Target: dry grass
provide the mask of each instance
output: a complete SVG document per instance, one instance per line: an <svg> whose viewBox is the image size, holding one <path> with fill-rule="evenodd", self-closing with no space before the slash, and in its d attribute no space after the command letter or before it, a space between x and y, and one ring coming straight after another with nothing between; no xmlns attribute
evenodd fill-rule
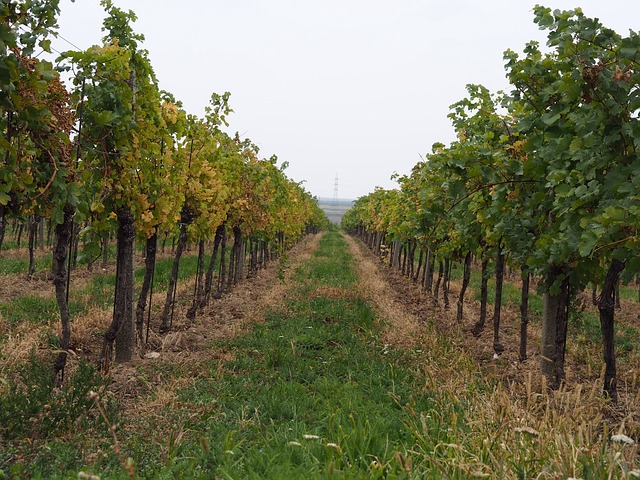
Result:
<svg viewBox="0 0 640 480"><path fill-rule="evenodd" d="M16 366L23 364L27 362L32 352L37 352L46 346L42 344L43 337L45 339L49 328L45 326L21 325L6 336L0 345L2 349L2 355L0 365L0 378L10 371L14 370ZM0 320L0 327L4 331L8 331L4 327L4 321Z"/></svg>
<svg viewBox="0 0 640 480"><path fill-rule="evenodd" d="M278 261L272 262L253 277L243 282L221 298L210 302L193 321L186 318L186 310L190 304L195 279L178 282L172 332L162 336L156 332L160 322L160 314L166 298L166 291L155 292L153 296L153 311L148 345L138 350L138 354L130 364L113 366L110 375L109 395L117 395L126 415L134 418L149 414L163 416L163 410L176 402L176 393L195 378L210 367L202 364L212 359L221 365L230 358L231 354L220 349L211 349L211 344L218 339L232 339L244 333L254 323L263 321L265 312L271 308L284 307L289 290L288 282L298 265L310 258L317 248L320 235L306 237L287 254L284 283L278 279ZM32 351L40 358L52 358L52 349L47 338L58 333L58 326L25 324L10 327L0 314L0 331L4 332L1 345L0 380L18 366L27 362ZM76 370L80 359L97 362L102 344L103 335L112 321L112 309L91 305L79 315L72 318L71 333L71 345L66 378L71 378ZM54 291L50 278L39 274L29 281L24 274L5 275L0 290L0 296L6 301L22 296L27 292L46 298L54 298ZM71 281L71 292L84 290L94 275L114 273L112 264L105 270L95 265L92 273L85 268L74 270ZM188 371L187 377L159 374L166 368ZM12 257L24 255L25 249L11 251Z"/></svg>
<svg viewBox="0 0 640 480"><path fill-rule="evenodd" d="M11 274L1 276L0 289L0 297L4 303L26 295L31 295L43 298L54 298L54 290L51 278L43 278L43 275L37 275L30 279L27 278L26 274Z"/></svg>
<svg viewBox="0 0 640 480"><path fill-rule="evenodd" d="M175 312L173 331L163 337L153 333L150 337L150 344L160 355L156 358L146 358L143 351L133 364L115 366L112 373L113 379L112 389L125 388L134 372L143 372L147 382L137 395L131 395L123 405L126 415L139 418L157 415L162 416L166 409L177 405L177 392L183 389L196 378L210 370L212 361L220 367L233 358L233 354L220 347L213 349L212 344L221 339L232 339L245 333L252 325L263 321L266 310L283 307L289 292L288 280L294 273L298 265L310 257L317 248L320 235L306 237L288 253L284 283L278 279L277 262L271 262L265 269L259 270L255 276L239 284L229 293L216 300L212 300L193 321L186 318L186 305ZM193 291L193 282L184 282L178 293L178 298L189 298ZM162 375L155 373L166 368L183 372L187 375Z"/></svg>
<svg viewBox="0 0 640 480"><path fill-rule="evenodd" d="M306 236L302 242L290 252L288 261L284 266L284 282L276 278L274 282L273 287L266 292L263 301L263 305L276 309L284 309L292 293L290 287L292 277L295 273L298 267L309 260L317 249L321 236L320 234Z"/></svg>
<svg viewBox="0 0 640 480"><path fill-rule="evenodd" d="M349 238L350 249L356 260L360 282L358 286L386 322L383 342L402 349L419 348L422 356L418 362L428 382L422 388L450 396L452 403L466 405L467 432L456 432L459 444L443 446L450 449L448 461L461 466L470 477L499 478L513 475L513 470L506 463L526 462L537 456L550 463L548 472L563 472L564 476L549 475L541 478L578 477L579 458L602 458L606 463L610 478L616 478L638 467L639 455L637 442L634 447L612 442L611 435L621 433L638 440L640 436L640 393L637 380L638 365L622 364L619 369L619 405L613 405L602 397L602 381L597 371L590 380L580 374L582 367L569 349L567 361L568 382L558 391L549 390L538 370L540 326L529 325L529 360L523 364L518 361L519 313L504 307L501 340L507 349L498 359L493 358L491 324L480 339L473 338L468 331L479 310L479 302L465 302L465 323L459 326L455 318L456 283L452 281L452 309L434 306L432 298L399 273L389 269L360 242ZM424 436L428 436L423 412L414 412L414 430L425 429ZM487 380L492 388L469 388Z"/></svg>
<svg viewBox="0 0 640 480"><path fill-rule="evenodd" d="M469 405L466 413L468 430L457 432L459 448L452 449L448 460L463 466L469 475L475 472L494 478L513 475L514 466L541 459L549 473L540 478L577 478L581 468L579 458L600 459L607 467L608 475L602 478L620 478L620 473L632 470L637 463L638 445L629 447L611 442L611 435L617 433L634 434L624 422L612 428L603 413L607 408L598 388L592 385L587 388L582 386L550 392L535 383L530 377L523 387L510 387L499 383L494 390L480 395L471 393L450 374L451 381L439 386L439 390L450 392L452 401ZM445 378L437 374L432 374L439 379Z"/></svg>
<svg viewBox="0 0 640 480"><path fill-rule="evenodd" d="M4 250L0 252L0 258L5 257L9 257L15 259L29 259L28 238L28 234L26 239L24 239L24 235L20 248L12 248L8 250ZM54 248L45 246L44 250L41 250L38 246L34 250L34 258L40 258L48 254L52 253L53 249ZM5 237L5 242L7 239Z"/></svg>
<svg viewBox="0 0 640 480"><path fill-rule="evenodd" d="M361 242L356 242L351 236L345 236L349 246L350 252L356 260L355 265L359 280L356 287L357 293L363 297L368 303L376 308L380 318L384 319L387 323L383 333L383 343L408 348L415 347L419 341L420 334L422 330L419 319L405 308L390 292L389 283L383 277L377 264Z"/></svg>

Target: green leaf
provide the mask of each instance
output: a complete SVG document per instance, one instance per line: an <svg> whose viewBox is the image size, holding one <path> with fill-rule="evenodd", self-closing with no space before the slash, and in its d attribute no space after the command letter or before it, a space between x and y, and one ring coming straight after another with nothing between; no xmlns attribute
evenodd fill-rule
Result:
<svg viewBox="0 0 640 480"><path fill-rule="evenodd" d="M639 51L638 48L630 47L621 47L619 51L620 55L625 58L634 60L637 56Z"/></svg>
<svg viewBox="0 0 640 480"><path fill-rule="evenodd" d="M570 195L572 191L572 189L569 185L565 184L561 184L557 186L556 186L554 190L557 197L566 197Z"/></svg>
<svg viewBox="0 0 640 480"><path fill-rule="evenodd" d="M86 243L83 249L78 256L78 260L81 261L87 259L94 259L98 257L101 253L101 247L99 243L94 241L89 241L91 242Z"/></svg>
<svg viewBox="0 0 640 480"><path fill-rule="evenodd" d="M608 208L603 216L604 216L611 220L615 222L623 221L626 217L626 213L623 209L615 207L611 207L609 208Z"/></svg>
<svg viewBox="0 0 640 480"><path fill-rule="evenodd" d="M558 113L553 115L549 114L546 114L541 117L541 119L546 125L550 126L554 124L560 119L561 115L562 114Z"/></svg>
<svg viewBox="0 0 640 480"><path fill-rule="evenodd" d="M45 40L41 40L39 44L40 48L49 53L51 53L51 41L48 39L43 39Z"/></svg>
<svg viewBox="0 0 640 480"><path fill-rule="evenodd" d="M56 206L52 211L51 217L51 221L54 225L58 225L63 223L64 219L64 214L62 205L56 205Z"/></svg>
<svg viewBox="0 0 640 480"><path fill-rule="evenodd" d="M583 142L582 137L575 137L571 143L569 148L571 152L576 152L576 151L581 149L583 145Z"/></svg>
<svg viewBox="0 0 640 480"><path fill-rule="evenodd" d="M588 230L583 232L581 239L578 245L578 252L581 257L588 257L591 253L597 242L599 237L595 233L593 230Z"/></svg>

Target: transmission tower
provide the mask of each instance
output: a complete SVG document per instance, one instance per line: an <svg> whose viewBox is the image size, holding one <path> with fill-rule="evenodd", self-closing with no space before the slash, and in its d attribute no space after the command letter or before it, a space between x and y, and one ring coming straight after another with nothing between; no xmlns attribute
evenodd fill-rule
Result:
<svg viewBox="0 0 640 480"><path fill-rule="evenodd" d="M338 181L338 177L337 173L336 173L334 185L333 201L333 205L336 206L338 205L338 187L339 183Z"/></svg>

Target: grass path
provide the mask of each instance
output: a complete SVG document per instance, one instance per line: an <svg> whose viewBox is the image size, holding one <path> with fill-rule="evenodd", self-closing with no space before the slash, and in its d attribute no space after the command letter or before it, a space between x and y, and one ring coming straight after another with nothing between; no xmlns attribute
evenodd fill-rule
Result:
<svg viewBox="0 0 640 480"><path fill-rule="evenodd" d="M232 303L245 302L240 319L221 322L213 310L192 329L189 352L163 352L158 361L144 361L118 369L111 387L100 394L100 406L115 427L115 437L106 429L95 406L88 408L84 424L31 442L31 449L19 440L6 444L23 463L0 463L0 468L14 468L18 477L76 478L79 470L107 478L217 478L226 479L417 478L630 478L637 465L637 448L610 442L597 392L560 392L552 396L527 385L506 385L490 378L451 339L437 332L429 319L418 319L389 294L389 287L374 263L354 240L331 231L310 241L286 262L285 283L275 283L275 272L266 273L260 286L247 286ZM119 399L121 411L109 406Z"/></svg>

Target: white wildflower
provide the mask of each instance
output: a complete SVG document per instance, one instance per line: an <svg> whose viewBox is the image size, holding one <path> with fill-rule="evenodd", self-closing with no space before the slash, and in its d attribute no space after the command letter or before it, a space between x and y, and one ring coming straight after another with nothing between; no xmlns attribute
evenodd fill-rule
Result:
<svg viewBox="0 0 640 480"><path fill-rule="evenodd" d="M611 440L614 442L619 443L623 443L629 445L633 445L636 443L633 439L626 435L622 434L616 434L611 436Z"/></svg>
<svg viewBox="0 0 640 480"><path fill-rule="evenodd" d="M341 449L339 445L335 443L331 442L328 442L326 445L327 447L337 449L335 450L341 451Z"/></svg>
<svg viewBox="0 0 640 480"><path fill-rule="evenodd" d="M306 434L304 434L303 437L306 440L316 440L320 438L318 435Z"/></svg>
<svg viewBox="0 0 640 480"><path fill-rule="evenodd" d="M80 480L100 480L100 477L96 475L94 475L80 471L79 473L78 471L77 478Z"/></svg>
<svg viewBox="0 0 640 480"><path fill-rule="evenodd" d="M517 433L526 433L535 436L539 436L539 432L536 430L530 427L517 427L513 430Z"/></svg>
<svg viewBox="0 0 640 480"><path fill-rule="evenodd" d="M290 441L289 440L288 445L293 446L302 446L301 443L300 443L296 441Z"/></svg>

